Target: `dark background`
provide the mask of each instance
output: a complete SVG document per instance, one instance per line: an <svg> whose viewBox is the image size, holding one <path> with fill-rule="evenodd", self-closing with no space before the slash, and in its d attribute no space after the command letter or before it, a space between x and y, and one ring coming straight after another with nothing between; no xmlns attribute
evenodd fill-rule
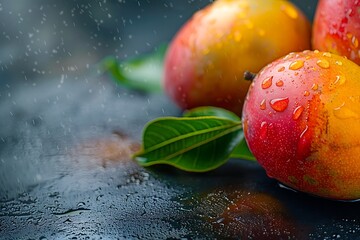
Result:
<svg viewBox="0 0 360 240"><path fill-rule="evenodd" d="M80 77L89 72L97 62L106 56L113 55L120 59L124 59L150 51L161 43L168 42L184 22L196 11L211 2L210 0L144 1L119 0L115 1L82 1L78 0L62 1L31 0L29 1L0 1L0 10L1 33L0 38L0 78L7 83L12 85L16 82L27 82L31 85L35 81L42 79L60 78L64 73L68 77L72 76ZM317 1L304 1L298 0L294 2L312 19Z"/></svg>
<svg viewBox="0 0 360 240"><path fill-rule="evenodd" d="M343 203L320 199L280 188L276 182L269 179L257 163L232 161L215 171L205 174L189 174L166 167L144 169L129 161L129 156L125 154L130 145L140 141L143 126L149 121L159 116L178 115L180 111L163 95L147 95L125 90L115 84L98 70L98 63L105 57L111 55L122 60L149 52L159 45L170 40L182 24L196 11L211 2L198 0L156 1L133 1L129 0L107 1L80 1L21 0L15 1L0 1L0 201L0 239L171 239L190 238L206 239L239 236L253 227L268 233L274 230L263 225L263 219L253 219L252 224L240 227L236 224L233 229L214 228L214 221L218 221L218 211L237 198L262 193L275 199L285 208L288 222L296 231L278 230L288 238L323 239L356 239L359 235L358 203ZM292 1L312 19L317 1L309 0ZM269 215L272 220L283 217Z"/></svg>

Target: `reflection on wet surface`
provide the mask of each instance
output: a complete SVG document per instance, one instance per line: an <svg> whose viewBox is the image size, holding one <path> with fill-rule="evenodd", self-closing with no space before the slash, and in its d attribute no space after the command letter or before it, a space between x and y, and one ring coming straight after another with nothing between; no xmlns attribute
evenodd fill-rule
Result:
<svg viewBox="0 0 360 240"><path fill-rule="evenodd" d="M185 238L194 239L224 238L283 239L331 239L335 238L348 239L357 239L360 228L357 212L359 205L355 203L348 204L320 199L293 192L278 187L277 183L267 178L264 171L256 163L234 160L215 171L203 174L195 174L182 172L168 166L161 166L143 169L130 159L131 153L138 148L138 143L130 137L110 131L106 132L98 131L75 141L70 141L67 147L61 148L66 152L45 158L56 163L56 176L27 187L26 190L12 197L2 196L0 203L0 233L3 239L51 239L55 238L84 239L116 238L147 239Z"/></svg>
<svg viewBox="0 0 360 240"><path fill-rule="evenodd" d="M130 164L131 159L133 154L140 150L141 144L131 139L123 133L119 131L113 131L111 136L106 138L100 139L92 139L77 146L73 151L72 157L76 160L80 157L85 157L96 162L101 165L105 168L108 162L122 161L125 164ZM87 164L92 165L89 161Z"/></svg>

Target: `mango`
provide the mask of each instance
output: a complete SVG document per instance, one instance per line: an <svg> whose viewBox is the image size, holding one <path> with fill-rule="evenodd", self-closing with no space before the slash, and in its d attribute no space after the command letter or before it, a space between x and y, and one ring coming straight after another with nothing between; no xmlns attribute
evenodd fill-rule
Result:
<svg viewBox="0 0 360 240"><path fill-rule="evenodd" d="M360 67L344 57L329 53L316 50L292 53L269 64L258 73L250 87L243 110L243 125L245 137L249 147L259 163L264 167L269 177L274 178L288 187L317 196L340 200L354 200L360 198Z"/></svg>

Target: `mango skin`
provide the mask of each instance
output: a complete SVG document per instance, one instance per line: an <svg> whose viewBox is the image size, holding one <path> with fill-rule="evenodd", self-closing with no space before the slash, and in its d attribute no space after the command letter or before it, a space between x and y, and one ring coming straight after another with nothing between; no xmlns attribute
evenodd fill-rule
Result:
<svg viewBox="0 0 360 240"><path fill-rule="evenodd" d="M292 51L299 51L310 49L311 35L310 24L302 12L289 2L281 0L218 0L203 9L199 10L178 32L170 44L165 59L164 79L163 83L165 91L175 103L183 109L189 109L200 106L213 106L222 107L234 112L240 116L243 104L250 83L242 78L245 70L257 72L268 63Z"/></svg>
<svg viewBox="0 0 360 240"><path fill-rule="evenodd" d="M333 54L316 51L305 51L298 53L292 53L268 65L256 76L249 90L243 110L243 125L245 137L250 149L258 161L264 168L269 176L294 189L322 197L340 200L354 200L360 198L360 67L346 58Z"/></svg>
<svg viewBox="0 0 360 240"><path fill-rule="evenodd" d="M312 39L313 48L322 51L327 51L335 53L339 55L345 56L360 65L360 1L356 0L319 0L314 19Z"/></svg>

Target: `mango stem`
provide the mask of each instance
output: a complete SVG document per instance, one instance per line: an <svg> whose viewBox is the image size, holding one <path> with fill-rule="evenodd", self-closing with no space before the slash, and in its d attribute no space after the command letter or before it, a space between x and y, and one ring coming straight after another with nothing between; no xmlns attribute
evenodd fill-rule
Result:
<svg viewBox="0 0 360 240"><path fill-rule="evenodd" d="M244 74L244 79L249 81L253 81L256 76L256 73L253 73L249 71L245 71Z"/></svg>

